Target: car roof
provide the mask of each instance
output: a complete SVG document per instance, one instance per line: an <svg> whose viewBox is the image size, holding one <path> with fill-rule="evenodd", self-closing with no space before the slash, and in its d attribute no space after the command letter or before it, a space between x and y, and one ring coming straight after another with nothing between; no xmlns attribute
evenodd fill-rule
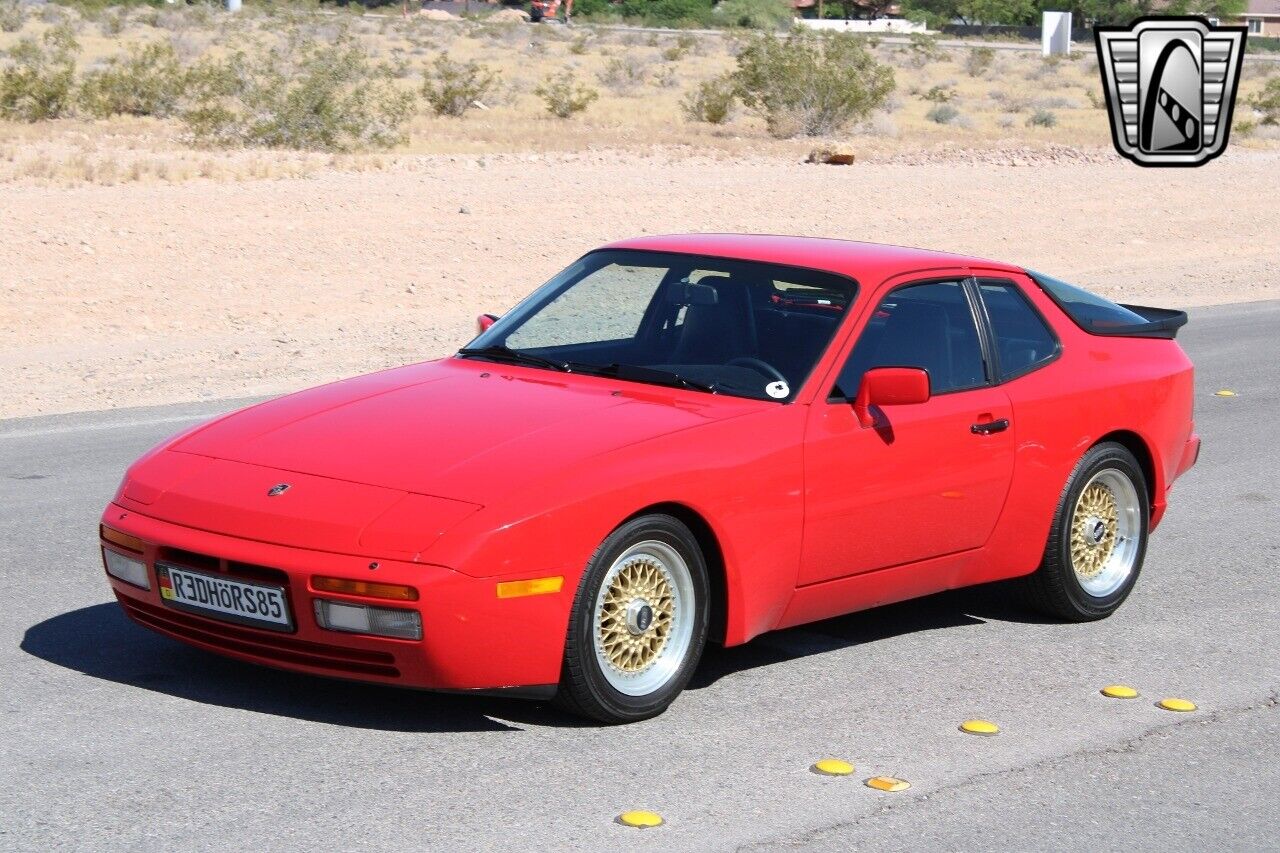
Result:
<svg viewBox="0 0 1280 853"><path fill-rule="evenodd" d="M638 237L611 243L604 249L629 249L706 255L781 264L830 271L846 275L864 284L875 284L896 274L941 267L974 266L1020 272L1025 271L1019 266L939 251L839 239L753 234L700 234L693 233Z"/></svg>

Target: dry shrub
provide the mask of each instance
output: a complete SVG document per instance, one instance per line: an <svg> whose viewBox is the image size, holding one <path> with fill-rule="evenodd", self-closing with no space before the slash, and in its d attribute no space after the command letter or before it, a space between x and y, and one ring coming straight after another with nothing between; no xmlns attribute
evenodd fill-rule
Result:
<svg viewBox="0 0 1280 853"><path fill-rule="evenodd" d="M332 47L309 42L252 56L241 51L224 60L199 63L188 77L195 104L181 115L192 138L200 144L220 146L251 146L338 152L395 146L405 140L404 126L413 113L415 95L395 87L388 67L373 64L363 49L350 41Z"/></svg>
<svg viewBox="0 0 1280 853"><path fill-rule="evenodd" d="M436 58L433 71L424 78L423 95L437 115L461 117L498 85L499 79L497 73L474 61L463 63L450 60L446 54Z"/></svg>
<svg viewBox="0 0 1280 853"><path fill-rule="evenodd" d="M1051 111L1044 109L1037 109L1033 114L1028 117L1025 123L1027 127L1038 127L1051 128L1057 126L1057 116Z"/></svg>
<svg viewBox="0 0 1280 853"><path fill-rule="evenodd" d="M1261 124L1271 126L1280 125L1280 78L1271 78L1264 87L1249 100L1249 105L1262 114Z"/></svg>
<svg viewBox="0 0 1280 853"><path fill-rule="evenodd" d="M0 32L15 33L22 29L26 21L26 13L22 5L14 0L5 0L0 3Z"/></svg>
<svg viewBox="0 0 1280 853"><path fill-rule="evenodd" d="M947 103L937 103L926 114L927 119L938 124L948 125L954 122L960 117L960 111L952 105Z"/></svg>
<svg viewBox="0 0 1280 853"><path fill-rule="evenodd" d="M78 102L86 112L96 117L106 117L118 114L145 116L167 117L177 113L186 85L186 75L172 46L166 43L151 43L140 47L134 46L125 58L112 58L105 67L89 72L83 79Z"/></svg>
<svg viewBox="0 0 1280 853"><path fill-rule="evenodd" d="M859 38L843 33L815 33L798 31L787 38L779 38L770 33L752 38L737 56L737 70L733 74L738 96L746 107L762 115L771 135L781 139L797 135L820 136L836 132L852 121L864 118L881 105L895 88L892 69L876 61Z"/></svg>
<svg viewBox="0 0 1280 853"><path fill-rule="evenodd" d="M978 47L970 50L965 61L965 71L971 77L980 77L986 74L994 64L995 58L995 50L989 47Z"/></svg>
<svg viewBox="0 0 1280 853"><path fill-rule="evenodd" d="M610 59L598 76L601 83L615 94L623 95L635 93L644 83L648 74L647 64L636 54L628 54L623 56Z"/></svg>
<svg viewBox="0 0 1280 853"><path fill-rule="evenodd" d="M25 37L9 51L10 65L0 72L0 118L28 122L34 122L67 116L73 111L76 61L79 46L67 26L58 26L47 31L40 41Z"/></svg>
<svg viewBox="0 0 1280 853"><path fill-rule="evenodd" d="M718 125L726 122L732 115L737 97L735 83L730 77L725 76L703 81L682 100L681 109L688 120Z"/></svg>
<svg viewBox="0 0 1280 853"><path fill-rule="evenodd" d="M561 119L567 119L578 113L585 111L600 95L597 91L581 84L572 84L569 80L561 78L554 81L541 84L535 90L535 94L543 100L548 112Z"/></svg>

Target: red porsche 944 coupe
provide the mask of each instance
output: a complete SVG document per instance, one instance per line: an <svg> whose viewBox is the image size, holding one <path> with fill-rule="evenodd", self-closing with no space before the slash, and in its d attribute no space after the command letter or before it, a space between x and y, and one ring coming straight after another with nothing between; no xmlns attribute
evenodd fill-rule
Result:
<svg viewBox="0 0 1280 853"><path fill-rule="evenodd" d="M1174 480L1196 462L1192 365L1173 337L1187 317L1180 312L1115 304L1071 285L1015 266L936 252L834 240L742 235L684 235L627 240L582 256L500 319L484 314L479 336L454 356L305 390L215 419L166 441L133 464L101 520L101 544L108 580L129 618L162 634L219 654L314 674L442 690L500 690L556 698L570 709L608 723L642 719L663 712L687 683L708 639L732 646L769 631L966 585L1012 578L1029 602L1066 621L1094 620L1111 614L1131 592Z"/></svg>

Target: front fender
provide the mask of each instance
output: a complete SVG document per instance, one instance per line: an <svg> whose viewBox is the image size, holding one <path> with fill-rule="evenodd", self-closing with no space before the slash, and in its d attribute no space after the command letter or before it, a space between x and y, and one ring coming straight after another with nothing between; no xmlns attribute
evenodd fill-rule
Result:
<svg viewBox="0 0 1280 853"><path fill-rule="evenodd" d="M423 557L474 577L529 578L561 574L566 580L561 595L573 596L591 555L609 533L626 519L652 505L676 503L701 517L715 536L723 555L726 593L726 644L737 644L777 625L796 584L803 518L802 441L806 406L772 406L747 416L715 422L641 442L575 463L550 478L511 492L448 531Z"/></svg>

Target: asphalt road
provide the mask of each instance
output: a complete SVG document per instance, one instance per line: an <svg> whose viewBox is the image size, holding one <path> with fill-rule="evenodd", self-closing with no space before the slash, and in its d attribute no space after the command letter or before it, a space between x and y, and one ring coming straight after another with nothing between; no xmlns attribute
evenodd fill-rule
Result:
<svg viewBox="0 0 1280 853"><path fill-rule="evenodd" d="M1167 518L1152 540L1143 577L1129 603L1110 621L1080 626L1046 623L1005 604L998 588L956 592L762 637L742 648L710 651L692 688L660 719L618 729L588 727L539 704L404 692L278 673L191 650L128 624L111 601L95 549L95 522L127 462L171 431L228 405L191 405L0 422L0 571L4 593L0 622L0 850L174 850L522 849L535 850L792 848L839 849L1274 849L1280 845L1280 591L1280 381L1280 302L1197 310L1181 339L1199 366L1198 424L1205 443L1200 463L1176 488ZM612 818L629 807L655 809L668 823L644 832L615 825ZM828 754L856 764L854 778L818 777L807 767ZM915 786L902 794L877 793L860 782L875 773L901 776ZM971 716L994 720L1004 731L993 739L962 735L956 725ZM1163 695L1191 698L1200 710L1178 715L1153 706ZM1105 700L1097 689L1117 681L1140 689L1138 700Z"/></svg>

